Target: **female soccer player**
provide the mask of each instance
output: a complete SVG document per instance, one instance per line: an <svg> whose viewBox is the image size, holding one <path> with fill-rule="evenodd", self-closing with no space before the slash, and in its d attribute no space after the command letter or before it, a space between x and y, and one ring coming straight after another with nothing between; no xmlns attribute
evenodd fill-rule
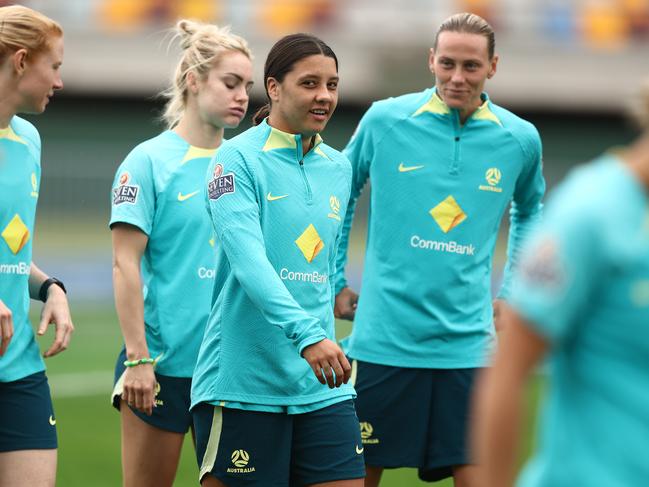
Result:
<svg viewBox="0 0 649 487"><path fill-rule="evenodd" d="M56 478L57 448L56 425L45 368L28 317L30 297L44 302L38 334L42 336L51 322L56 326L55 340L43 356L50 357L66 349L74 329L63 284L55 278L50 278L32 263L32 240L41 173L40 162L41 143L36 127L15 115L21 113L39 114L43 112L54 92L63 87L60 72L63 56L63 33L59 24L34 10L19 6L0 7L0 299L0 486L28 485L38 487L53 486Z"/></svg>
<svg viewBox="0 0 649 487"><path fill-rule="evenodd" d="M550 385L540 429L540 446L516 485L525 487L602 486L645 486L649 477L649 464L646 453L649 437L649 367L649 179L649 83L642 100L644 132L636 142L621 151L608 153L589 165L576 169L554 193L541 226L530 243L511 297L512 306L493 368L485 374L479 388L476 439L477 455L482 469L480 486L503 487L512 485L515 471L516 449L525 379L545 354L550 356Z"/></svg>
<svg viewBox="0 0 649 487"><path fill-rule="evenodd" d="M270 103L255 116L256 126L225 143L213 160L208 171L208 209L213 222L219 263L212 309L193 378L192 399L201 483L205 486L272 486L305 485L361 487L364 470L359 427L352 400L355 394L348 382L352 367L334 341L333 292L332 281L335 253L350 189L351 167L346 157L323 143L320 134L337 106L338 66L335 54L323 41L307 34L295 34L284 37L273 46L266 61L264 79Z"/></svg>
<svg viewBox="0 0 649 487"><path fill-rule="evenodd" d="M469 407L476 372L487 363L493 341L498 309L510 290L510 270L520 251L520 243L541 214L541 201L545 188L541 160L541 141L535 126L493 102L483 89L496 74L499 57L495 50L495 33L490 24L476 14L458 13L444 20L436 32L428 63L436 85L420 92L377 101L366 113L344 151L353 166L352 197L345 220L336 268L336 311L341 318L355 319L345 350L355 368L356 407L361 422L367 468L365 487L378 487L384 468L417 467L421 480L436 481L452 476L456 487L474 487L477 473L468 450ZM344 271L355 202L369 179L371 186L369 229L361 298L346 285ZM511 202L507 263L498 299L492 302L491 281L493 255L501 221Z"/></svg>
<svg viewBox="0 0 649 487"><path fill-rule="evenodd" d="M126 346L117 360L113 403L122 413L122 461L125 486L172 486L184 436L192 423L189 410L191 378L208 314L216 269L213 233L206 213L203 183L209 160L222 142L224 129L238 126L246 112L252 83L251 53L245 40L231 33L225 28L183 20L176 25L184 54L177 67L165 114L169 129L136 147L117 170L113 188L111 221L114 257L113 269L116 306Z"/></svg>

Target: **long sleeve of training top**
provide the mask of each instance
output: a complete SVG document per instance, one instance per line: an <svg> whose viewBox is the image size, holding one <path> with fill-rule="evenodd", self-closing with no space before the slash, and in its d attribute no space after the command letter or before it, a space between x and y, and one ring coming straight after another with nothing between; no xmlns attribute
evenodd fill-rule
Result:
<svg viewBox="0 0 649 487"><path fill-rule="evenodd" d="M335 291L336 296L347 284L345 270L347 262L350 233L358 199L369 178L370 167L376 140L375 132L360 129L367 124L372 123L373 111L368 111L361 121L344 152L352 164L352 177L350 198L344 218L340 242L336 258Z"/></svg>
<svg viewBox="0 0 649 487"><path fill-rule="evenodd" d="M507 261L504 268L502 285L498 294L499 298L508 299L511 289L513 270L517 267L523 245L541 218L543 205L541 201L545 191L545 182L542 172L542 151L540 138L535 130L527 138L525 146L530 161L525 172L519 178L516 185L510 210L510 223L507 252Z"/></svg>
<svg viewBox="0 0 649 487"><path fill-rule="evenodd" d="M251 300L270 324L281 328L288 339L292 341L300 354L305 347L323 340L326 336L317 318L311 316L304 311L289 292L268 259L261 228L258 198L253 170L245 161L239 152L235 149L225 147L218 155L218 163L223 167L224 174L230 174L236 187L232 193L214 199L208 194L209 211L214 222L218 240L227 256L231 270Z"/></svg>

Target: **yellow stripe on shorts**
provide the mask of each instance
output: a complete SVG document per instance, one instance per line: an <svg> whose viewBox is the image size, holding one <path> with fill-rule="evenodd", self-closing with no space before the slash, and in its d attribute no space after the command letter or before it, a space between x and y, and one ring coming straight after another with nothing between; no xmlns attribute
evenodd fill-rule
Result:
<svg viewBox="0 0 649 487"><path fill-rule="evenodd" d="M222 407L215 405L208 443L205 452L199 474L199 483L206 474L212 471L216 460L223 424Z"/></svg>

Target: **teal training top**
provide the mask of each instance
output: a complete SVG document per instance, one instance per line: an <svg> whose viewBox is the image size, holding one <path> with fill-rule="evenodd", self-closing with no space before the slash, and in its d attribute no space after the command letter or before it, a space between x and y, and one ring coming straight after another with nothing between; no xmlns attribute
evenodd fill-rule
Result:
<svg viewBox="0 0 649 487"><path fill-rule="evenodd" d="M213 233L209 219L205 215L204 179L208 164L216 150L193 147L173 131L167 131L138 145L126 158L117 171L112 192L112 211L110 224L125 223L136 226L148 236L148 242L142 259L141 272L143 285L146 340L151 357L159 358L155 369L159 374L176 377L191 378L208 314L216 267Z"/></svg>
<svg viewBox="0 0 649 487"><path fill-rule="evenodd" d="M534 126L493 103L483 93L483 103L461 126L457 110L449 108L437 95L435 89L376 102L366 113L344 152L353 164L352 190L337 260L336 291L346 286L344 271L348 238L356 201L368 178L371 182L369 225L362 285L352 333L346 344L346 352L354 359L396 367L435 368L465 368L482 366L486 363L494 332L490 289L492 257L502 216L512 200L508 255L501 297L506 298L509 291L510 267L515 263L521 242L532 224L540 215L545 184L542 174L540 137Z"/></svg>
<svg viewBox="0 0 649 487"><path fill-rule="evenodd" d="M350 190L351 167L347 159L316 136L314 146L302 157L302 136L280 132L264 122L223 144L208 170L208 208L217 237L218 272L215 283L214 302L201 347L192 385L192 405L203 402L237 408L294 413L317 409L355 396L350 384L333 389L319 383L308 363L300 356L304 348L325 338L335 340L333 308L333 278L336 251Z"/></svg>
<svg viewBox="0 0 649 487"><path fill-rule="evenodd" d="M592 487L623 487L648 485L649 473L647 447L649 440L649 261L649 196L647 190L616 157L606 156L596 162L578 169L553 193L542 225L524 255L512 293L512 304L530 326L550 343L550 385L541 418L539 448L522 475L519 485L526 487L558 487L580 485Z"/></svg>
<svg viewBox="0 0 649 487"><path fill-rule="evenodd" d="M41 175L40 160L41 144L40 137L35 127L25 120L14 116L6 129L0 129L0 299L12 313L14 328L14 335L4 355L0 357L0 382L14 381L45 369L28 315L30 303L28 283L32 259L32 247L35 217Z"/></svg>

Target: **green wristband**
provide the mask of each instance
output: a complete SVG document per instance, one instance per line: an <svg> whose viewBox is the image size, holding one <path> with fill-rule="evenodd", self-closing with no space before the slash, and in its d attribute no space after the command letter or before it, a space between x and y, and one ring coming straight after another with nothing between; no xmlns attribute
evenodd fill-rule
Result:
<svg viewBox="0 0 649 487"><path fill-rule="evenodd" d="M126 367L133 367L144 364L153 364L155 363L155 359L151 358L141 358L139 359L130 361L128 360L124 361L123 365Z"/></svg>

